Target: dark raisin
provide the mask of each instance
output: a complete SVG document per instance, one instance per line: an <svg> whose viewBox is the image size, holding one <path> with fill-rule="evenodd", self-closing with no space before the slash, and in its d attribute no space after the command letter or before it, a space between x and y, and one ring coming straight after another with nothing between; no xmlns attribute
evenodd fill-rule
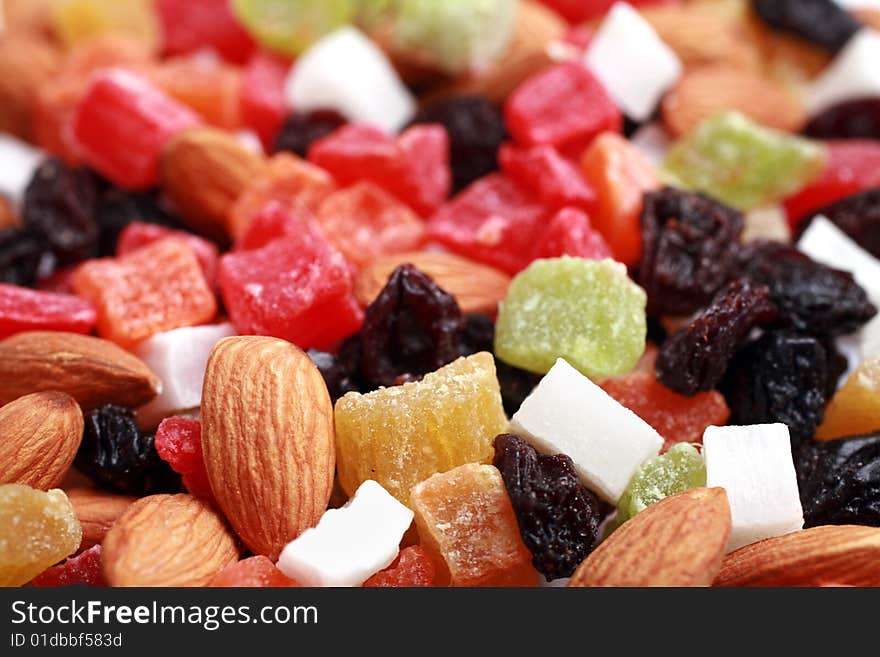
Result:
<svg viewBox="0 0 880 657"><path fill-rule="evenodd" d="M432 123L444 125L449 135L450 143L450 161L453 178L453 192L458 192L474 181L498 169L497 154L499 146L505 139L507 135L503 117L499 111L483 97L475 96L464 96L438 100L424 107L414 118L413 123Z"/></svg>
<svg viewBox="0 0 880 657"><path fill-rule="evenodd" d="M839 51L860 28L860 23L850 14L833 0L753 0L753 8L762 21L772 28L799 36L833 53Z"/></svg>
<svg viewBox="0 0 880 657"><path fill-rule="evenodd" d="M182 490L180 478L165 461L160 458L154 446L154 437L139 432L133 411L125 407L107 404L85 414L85 428L82 441L75 460L75 466L101 486L117 492L140 495L146 495L163 492L178 492Z"/></svg>
<svg viewBox="0 0 880 657"><path fill-rule="evenodd" d="M693 319L690 324L678 330L663 343L659 351L655 366L659 381L674 391L688 396L714 388L721 380L733 355L744 344L752 330L773 320L775 316L775 309L767 286L757 285L745 279L738 279L731 282L719 291L709 306Z"/></svg>
<svg viewBox="0 0 880 657"><path fill-rule="evenodd" d="M492 352L494 343L494 322L489 316L482 314L470 314L464 316L459 341L459 352L461 356L468 356L483 351Z"/></svg>
<svg viewBox="0 0 880 657"><path fill-rule="evenodd" d="M880 259L880 187L855 194L815 211L814 216L821 215L827 218L864 249ZM809 221L801 223L804 230L809 225Z"/></svg>
<svg viewBox="0 0 880 657"><path fill-rule="evenodd" d="M795 452L795 464L804 516L805 526L850 524L880 526L880 433L866 435L824 442L806 442Z"/></svg>
<svg viewBox="0 0 880 657"><path fill-rule="evenodd" d="M330 110L319 110L307 113L295 112L289 115L277 134L273 147L275 152L287 151L294 153L300 157L305 158L312 143L329 134L346 123L346 119L336 111Z"/></svg>
<svg viewBox="0 0 880 657"><path fill-rule="evenodd" d="M175 229L184 227L178 217L162 205L158 193L154 191L142 192L129 192L112 186L100 196L96 217L100 228L99 256L115 256L118 237L127 225L135 221L157 224Z"/></svg>
<svg viewBox="0 0 880 657"><path fill-rule="evenodd" d="M830 107L811 119L803 131L805 135L817 139L850 139L855 138L880 139L880 97L869 97L841 102Z"/></svg>
<svg viewBox="0 0 880 657"><path fill-rule="evenodd" d="M642 242L642 258L638 272L638 282L646 291L648 298L648 316L673 315L686 316L706 305L721 286L728 280L731 267L736 261L736 251L743 228L744 219L740 212L702 194L671 188L645 194L641 220Z"/></svg>
<svg viewBox="0 0 880 657"><path fill-rule="evenodd" d="M30 286L35 282L40 262L45 251L42 240L29 231L24 231L12 228L0 229L0 282L24 286Z"/></svg>
<svg viewBox="0 0 880 657"><path fill-rule="evenodd" d="M739 352L731 362L721 388L731 412L730 424L745 425L769 423L787 424L793 448L813 437L816 429L823 419L828 381L826 352L822 344L814 337L783 331L771 331Z"/></svg>
<svg viewBox="0 0 880 657"><path fill-rule="evenodd" d="M525 440L515 435L503 434L496 437L494 443L495 450L494 465L500 471L518 523L523 542L532 554L534 567L549 580L570 576L592 549L596 541L599 525L605 512L595 495L581 484L570 458L565 455L540 455Z"/></svg>
<svg viewBox="0 0 880 657"><path fill-rule="evenodd" d="M44 161L35 171L26 189L22 213L23 225L35 234L42 237L61 265L75 263L97 255L98 250L99 228L95 218L100 182L96 175L87 170L69 168L59 159L51 158Z"/></svg>
<svg viewBox="0 0 880 657"><path fill-rule="evenodd" d="M411 265L405 264L396 268L381 292L367 308L361 334L361 370L366 382L373 386L391 386L400 375L421 375L433 371L454 360L459 354L459 336L462 325L462 317L454 297L440 288L433 280Z"/></svg>
<svg viewBox="0 0 880 657"><path fill-rule="evenodd" d="M830 400L837 390L841 378L848 368L848 361L846 357L837 347L835 340L833 338L825 337L820 340L825 352L826 358L825 366L826 378L824 390L826 400Z"/></svg>
<svg viewBox="0 0 880 657"><path fill-rule="evenodd" d="M794 247L783 243L760 241L751 244L741 251L741 273L755 283L769 287L772 299L778 310L781 324L815 335L840 335L854 332L874 316L878 310L870 301L864 289L856 283L851 273L834 269L815 261Z"/></svg>
<svg viewBox="0 0 880 657"><path fill-rule="evenodd" d="M324 378L328 391L333 402L349 392L361 392L361 386L358 379L358 363L351 364L351 359L346 357L346 353L334 354L313 349L309 349L307 353ZM352 344L358 353L359 360L359 343L348 340L348 349L352 349Z"/></svg>

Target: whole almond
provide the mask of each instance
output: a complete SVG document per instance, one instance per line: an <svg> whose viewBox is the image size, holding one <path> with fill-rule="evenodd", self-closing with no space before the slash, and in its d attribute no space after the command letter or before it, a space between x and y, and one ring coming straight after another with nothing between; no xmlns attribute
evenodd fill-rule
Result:
<svg viewBox="0 0 880 657"><path fill-rule="evenodd" d="M39 90L55 75L59 68L60 55L56 48L46 39L34 34L6 32L0 34L0 132L7 132L29 140L33 135L33 111Z"/></svg>
<svg viewBox="0 0 880 657"><path fill-rule="evenodd" d="M228 132L208 127L200 127L184 131L170 142L164 149L160 162L161 185L163 190L175 204L187 224L194 230L216 237L223 237L226 231L225 220L228 210L251 180L261 173L265 165L264 158L246 148Z"/></svg>
<svg viewBox="0 0 880 657"><path fill-rule="evenodd" d="M511 279L506 273L453 254L442 252L415 252L394 255L380 259L362 269L355 280L354 291L356 298L362 306L367 306L378 296L394 269L400 265L410 263L429 276L443 289L453 295L464 313L485 313L493 315L497 312L498 304L506 295Z"/></svg>
<svg viewBox="0 0 880 657"><path fill-rule="evenodd" d="M16 334L0 341L0 405L29 393L50 390L65 392L74 398L85 411L102 404L111 403L134 407L150 401L161 391L161 382L140 359L107 340L73 333L54 331L30 331Z"/></svg>
<svg viewBox="0 0 880 657"><path fill-rule="evenodd" d="M218 513L205 503L190 495L155 495L142 498L130 505L107 533L102 543L102 558L104 573L111 586L165 587L176 586L204 586L228 564L238 559L239 553L235 539Z"/></svg>
<svg viewBox="0 0 880 657"><path fill-rule="evenodd" d="M668 497L649 507L622 525L579 565L568 586L588 587L611 586L645 587L652 586L680 587L710 585L720 568L731 526L731 518L726 492L721 488L697 488Z"/></svg>
<svg viewBox="0 0 880 657"><path fill-rule="evenodd" d="M0 484L13 483L22 484L45 491L57 487L72 464L83 434L84 421L80 407L72 397L62 392L47 391L26 395L7 404L0 408Z"/></svg>
<svg viewBox="0 0 880 657"><path fill-rule="evenodd" d="M208 476L217 502L244 543L255 553L276 559L285 545L306 529L315 525L327 508L333 484L335 460L335 439L332 404L323 378L308 356L294 345L279 339L253 336L223 338L214 348L209 358L204 381L201 411L202 443Z"/></svg>
<svg viewBox="0 0 880 657"><path fill-rule="evenodd" d="M715 581L715 586L810 586L821 585L880 586L880 528L850 525L815 527L760 541L743 547L727 556Z"/></svg>
<svg viewBox="0 0 880 657"><path fill-rule="evenodd" d="M705 119L723 110L737 110L756 122L768 127L790 132L798 132L806 121L806 112L800 103L781 89L779 85L754 73L722 65L701 67L687 72L662 101L662 121L676 138L689 132Z"/></svg>
<svg viewBox="0 0 880 657"><path fill-rule="evenodd" d="M82 540L79 550L82 551L102 542L106 534L119 517L137 498L110 493L99 489L87 488L74 488L65 490L82 528Z"/></svg>

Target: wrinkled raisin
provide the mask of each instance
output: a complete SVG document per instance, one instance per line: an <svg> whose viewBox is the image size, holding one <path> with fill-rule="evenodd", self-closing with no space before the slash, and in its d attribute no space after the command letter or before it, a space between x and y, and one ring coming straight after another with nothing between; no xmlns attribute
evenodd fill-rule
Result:
<svg viewBox="0 0 880 657"><path fill-rule="evenodd" d="M826 337L820 340L826 356L825 367L826 377L824 389L825 399L830 400L836 391L841 378L848 369L848 361L845 355L838 349L835 340L832 338Z"/></svg>
<svg viewBox="0 0 880 657"><path fill-rule="evenodd" d="M133 411L125 407L107 404L85 414L85 428L82 441L75 460L76 467L103 487L122 493L146 495L162 492L178 492L182 490L180 478L158 454L155 448L153 436L142 434L137 427Z"/></svg>
<svg viewBox="0 0 880 657"><path fill-rule="evenodd" d="M500 145L507 135L503 118L500 112L482 96L463 96L434 101L419 112L412 123L428 123L441 124L446 128L450 141L450 161L453 177L453 191L458 192L474 181L498 169L497 154Z"/></svg>
<svg viewBox="0 0 880 657"><path fill-rule="evenodd" d="M850 196L815 211L814 216L823 215L864 249L880 259L880 187L861 192ZM810 222L802 222L801 226L805 230Z"/></svg>
<svg viewBox="0 0 880 657"><path fill-rule="evenodd" d="M274 144L274 152L288 151L294 153L300 157L305 158L312 143L329 134L346 123L346 119L338 113L332 110L317 110L309 113L295 112L289 115L277 134Z"/></svg>
<svg viewBox="0 0 880 657"><path fill-rule="evenodd" d="M753 0L753 8L762 21L772 28L799 36L833 53L839 51L858 30L861 26L853 16L832 0Z"/></svg>
<svg viewBox="0 0 880 657"><path fill-rule="evenodd" d="M864 290L855 281L851 273L834 269L815 261L792 246L778 242L758 241L743 249L741 255L741 273L757 284L770 288L771 299L777 308L781 324L815 335L840 335L854 332L874 316L877 311Z"/></svg>
<svg viewBox="0 0 880 657"><path fill-rule="evenodd" d="M735 263L736 250L744 223L743 215L738 211L701 194L670 188L645 194L641 219L642 241L642 259L638 274L638 281L648 295L647 312L652 317L663 315L687 315L706 305L715 293L727 280L731 266Z"/></svg>
<svg viewBox="0 0 880 657"><path fill-rule="evenodd" d="M308 349L307 354L320 372L327 386L331 399L335 404L335 401L349 392L366 392L359 379L360 353L359 334L346 341L337 354L333 354L315 349Z"/></svg>
<svg viewBox="0 0 880 657"><path fill-rule="evenodd" d="M666 340L660 348L655 366L659 381L676 392L688 396L714 388L721 380L733 355L745 342L753 328L766 324L774 319L776 313L767 287L755 284L744 278L732 281L718 292L710 305L686 326L680 329Z"/></svg>
<svg viewBox="0 0 880 657"><path fill-rule="evenodd" d="M816 338L785 331L771 331L739 352L731 362L721 388L731 411L730 424L742 425L780 423L788 425L792 446L796 447L806 440L811 439L823 418L827 384L827 357L824 347Z"/></svg>
<svg viewBox="0 0 880 657"><path fill-rule="evenodd" d="M805 442L795 454L795 464L806 527L833 524L851 524L880 526L880 433L822 442Z"/></svg>
<svg viewBox="0 0 880 657"><path fill-rule="evenodd" d="M411 265L405 264L396 268L381 292L366 310L361 335L361 369L366 383L375 386L392 386L400 375L421 375L433 371L454 360L459 354L459 335L463 319L454 297L442 289L429 277Z"/></svg>
<svg viewBox="0 0 880 657"><path fill-rule="evenodd" d="M37 273L44 250L42 240L31 232L8 227L8 229L0 229L0 282L24 286L31 286L36 279Z"/></svg>
<svg viewBox="0 0 880 657"><path fill-rule="evenodd" d="M811 119L803 131L805 135L817 139L848 139L857 138L880 139L880 97L869 97L845 101L834 105L830 107Z"/></svg>
<svg viewBox="0 0 880 657"><path fill-rule="evenodd" d="M35 171L26 189L22 213L23 225L35 234L42 237L61 265L74 263L97 255L98 248L99 228L95 218L100 182L96 175L85 169L73 170L57 159L51 158L44 161Z"/></svg>
<svg viewBox="0 0 880 657"><path fill-rule="evenodd" d="M570 458L565 455L540 455L524 440L516 435L500 434L494 441L495 452L494 465L500 471L517 519L523 541L533 556L533 566L549 580L570 576L593 548L604 511L594 494L581 484Z"/></svg>
<svg viewBox="0 0 880 657"><path fill-rule="evenodd" d="M477 313L464 316L459 339L459 352L461 356L468 356L483 351L492 352L494 340L494 321L487 315Z"/></svg>
<svg viewBox="0 0 880 657"><path fill-rule="evenodd" d="M100 230L99 249L99 256L115 256L119 234L131 223L136 222L154 223L171 228L183 228L180 219L162 205L158 193L154 191L142 192L131 192L110 186L100 197L96 215Z"/></svg>

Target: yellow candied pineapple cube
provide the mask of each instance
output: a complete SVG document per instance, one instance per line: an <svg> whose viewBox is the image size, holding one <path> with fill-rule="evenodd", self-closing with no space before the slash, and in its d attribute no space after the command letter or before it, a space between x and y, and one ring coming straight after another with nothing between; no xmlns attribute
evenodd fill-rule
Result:
<svg viewBox="0 0 880 657"><path fill-rule="evenodd" d="M866 360L857 367L834 396L826 409L824 420L817 430L816 435L817 440L828 440L871 432L880 429L880 355Z"/></svg>
<svg viewBox="0 0 880 657"><path fill-rule="evenodd" d="M508 422L503 409L492 355L486 351L455 361L426 376L421 380L362 394L351 392L338 400L335 407L337 471L342 486L350 496L366 479L374 479L404 504L408 504L411 487L436 473L443 472L465 463L490 461L494 453L492 443L495 436L507 430Z"/></svg>
<svg viewBox="0 0 880 657"><path fill-rule="evenodd" d="M59 0L53 7L53 25L58 38L69 48L101 36L114 35L121 35L142 43L150 50L157 50L159 43L159 26L153 6L153 0Z"/></svg>

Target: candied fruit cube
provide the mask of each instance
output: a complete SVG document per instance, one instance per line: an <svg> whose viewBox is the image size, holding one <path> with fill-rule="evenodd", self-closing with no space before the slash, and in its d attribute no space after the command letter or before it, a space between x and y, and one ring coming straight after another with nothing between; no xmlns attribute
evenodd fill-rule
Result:
<svg viewBox="0 0 880 657"><path fill-rule="evenodd" d="M196 56L178 57L166 60L155 66L148 72L154 84L172 98L185 105L197 113L209 124L229 130L238 129L242 124L240 101L243 77L241 72L237 67Z"/></svg>
<svg viewBox="0 0 880 657"><path fill-rule="evenodd" d="M372 576L364 582L364 587L429 587L433 585L435 576L435 566L427 552L420 545L412 545L401 550L398 556L388 567Z"/></svg>
<svg viewBox="0 0 880 657"><path fill-rule="evenodd" d="M234 250L246 251L260 248L277 239L289 236L295 236L301 233L308 233L309 239L318 240L324 239L324 234L311 212L303 206L295 204L286 204L275 201L269 201L259 210L252 217L247 228L236 241L234 245Z"/></svg>
<svg viewBox="0 0 880 657"><path fill-rule="evenodd" d="M214 577L208 585L210 587L258 587L262 588L269 587L300 587L299 583L283 574L267 556L257 555L229 564Z"/></svg>
<svg viewBox="0 0 880 657"><path fill-rule="evenodd" d="M825 411L825 418L816 431L816 439L827 440L873 432L880 429L880 355L863 361L852 373L831 400Z"/></svg>
<svg viewBox="0 0 880 657"><path fill-rule="evenodd" d="M90 333L96 322L96 314L94 306L87 300L74 295L34 290L0 282L0 339L19 332L37 330L52 330L86 334Z"/></svg>
<svg viewBox="0 0 880 657"><path fill-rule="evenodd" d="M437 566L436 581L439 586L532 586L537 584L537 575L531 563L532 557L522 540L516 518L500 473L494 466L469 462L446 472L436 474L413 486L411 497L418 531L423 545Z"/></svg>
<svg viewBox="0 0 880 657"><path fill-rule="evenodd" d="M153 0L60 0L52 5L53 27L56 35L69 48L105 35L112 34L122 35L138 41L151 50L157 49L159 39L159 26L153 11Z"/></svg>
<svg viewBox="0 0 880 657"><path fill-rule="evenodd" d="M147 245L168 237L181 240L190 248L198 260L208 286L213 288L215 283L218 257L218 250L216 245L205 239L188 232L171 229L157 224L136 221L127 225L120 234L117 243L116 256L123 256Z"/></svg>
<svg viewBox="0 0 880 657"><path fill-rule="evenodd" d="M49 567L76 551L82 538L82 528L66 495L62 490L55 489L45 492L17 484L0 485L0 586L19 586L26 583Z"/></svg>
<svg viewBox="0 0 880 657"><path fill-rule="evenodd" d="M243 124L256 132L266 150L270 149L283 122L287 111L284 93L284 84L290 68L290 60L259 51L253 55L245 68L241 91L240 106Z"/></svg>
<svg viewBox="0 0 880 657"><path fill-rule="evenodd" d="M575 207L564 207L552 216L547 225L536 235L532 259L553 258L565 255L599 260L611 257L611 251L603 236L593 228L587 214Z"/></svg>
<svg viewBox="0 0 880 657"><path fill-rule="evenodd" d="M234 15L260 44L270 49L296 56L318 38L338 27L347 23L352 16L353 4L348 0L231 0L230 4Z"/></svg>
<svg viewBox="0 0 880 657"><path fill-rule="evenodd" d="M175 55L210 49L218 53L228 61L241 64L245 62L251 54L255 45L252 39L233 14L228 0L154 0L157 17L161 26L163 51L168 54Z"/></svg>
<svg viewBox="0 0 880 657"><path fill-rule="evenodd" d="M498 153L499 164L504 171L519 184L533 191L544 204L553 209L560 209L566 206L575 206L589 212L594 209L596 202L596 193L571 161L559 154L552 146L538 145L527 148L522 148L503 143Z"/></svg>
<svg viewBox="0 0 880 657"><path fill-rule="evenodd" d="M201 423L197 420L180 417L170 417L161 421L156 430L154 444L157 452L162 459L169 463L174 471L181 475L183 483L191 494L214 504L214 499L207 473L201 443Z"/></svg>
<svg viewBox="0 0 880 657"><path fill-rule="evenodd" d="M207 285L198 260L190 247L175 238L165 238L121 257L97 259L86 262L75 271L73 283L76 292L94 303L98 311L98 334L123 346L130 346L157 333L180 327L197 325L211 320L218 310L215 296Z"/></svg>
<svg viewBox="0 0 880 657"><path fill-rule="evenodd" d="M108 586L102 571L101 553L102 548L99 543L80 553L70 557L60 564L50 567L32 580L29 585L36 587L53 587L77 585L94 586Z"/></svg>
<svg viewBox="0 0 880 657"><path fill-rule="evenodd" d="M507 419L503 410L493 357L488 352L482 352L466 358L460 358L417 381L362 394L350 392L336 402L335 410L338 477L342 486L350 495L366 479L375 479L402 502L408 503L412 486L432 475L466 463L491 461L493 453L492 439L507 429Z"/></svg>

